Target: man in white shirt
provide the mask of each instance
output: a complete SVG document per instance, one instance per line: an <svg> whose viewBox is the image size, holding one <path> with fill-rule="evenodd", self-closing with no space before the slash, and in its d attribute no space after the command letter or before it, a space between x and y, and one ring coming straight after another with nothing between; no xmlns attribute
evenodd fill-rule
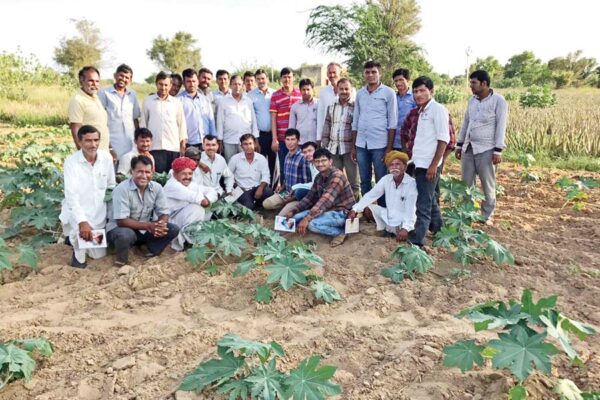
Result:
<svg viewBox="0 0 600 400"><path fill-rule="evenodd" d="M259 138L258 142L260 148L259 152L268 159L270 176L273 178L275 173L275 165L277 157L277 153L273 151L271 147L272 141L271 116L270 109L271 98L275 90L269 87L269 79L266 71L262 69L258 69L255 73L257 87L248 93L248 97L253 101L254 109L257 121L257 125L259 132Z"/></svg>
<svg viewBox="0 0 600 400"><path fill-rule="evenodd" d="M128 88L132 78L132 68L125 64L122 64L117 67L114 77L115 82L112 86L102 89L98 92L98 96L108 115L108 128L110 135L110 145L119 159L125 154L133 150L134 142L134 130L139 127L139 120L141 113L139 104L137 98L136 92Z"/></svg>
<svg viewBox="0 0 600 400"><path fill-rule="evenodd" d="M193 179L201 185L211 187L221 196L225 194L229 194L233 191L234 181L233 173L229 169L226 161L218 152L219 147L217 137L210 135L206 135L203 140L203 144L204 152L189 156L186 149L186 155L198 162L198 166L194 171ZM224 181L225 189L221 186L221 178ZM193 150L189 147L188 150Z"/></svg>
<svg viewBox="0 0 600 400"><path fill-rule="evenodd" d="M243 81L239 75L232 76L230 85L231 93L217 100L217 136L225 158L229 162L232 156L240 152L240 139L243 134L250 133L258 139L259 135L253 102L244 92Z"/></svg>
<svg viewBox="0 0 600 400"><path fill-rule="evenodd" d="M449 114L447 109L433 99L434 89L433 81L424 75L414 80L412 87L414 99L419 109L419 117L415 139L412 151L412 160L415 166L414 173L418 192L417 205L417 218L415 229L411 235L410 242L422 247L428 228L435 234L442 228L443 222L435 189L439 181L444 152L450 139L449 130Z"/></svg>
<svg viewBox="0 0 600 400"><path fill-rule="evenodd" d="M198 81L199 79L198 85L199 93L205 96L209 101L211 105L213 112L215 112L215 100L214 95L210 88L210 85L212 81L213 75L212 71L209 69L204 67L199 69L198 74ZM214 114L213 117L214 120Z"/></svg>
<svg viewBox="0 0 600 400"><path fill-rule="evenodd" d="M68 237L70 243L74 249L71 260L71 266L77 268L86 268L86 254L95 259L106 256L106 248L86 249L79 249L78 237L90 243L94 238L92 231L106 228L107 206L105 202L106 189L113 189L116 183L112 156L106 151L98 149L101 135L97 128L90 125L84 125L79 128L77 135L79 150L70 156L66 158L64 165L64 189L65 197L59 218L62 224L64 235Z"/></svg>
<svg viewBox="0 0 600 400"><path fill-rule="evenodd" d="M196 162L190 158L186 157L182 157L175 160L172 165L173 176L167 182L164 188L167 206L170 211L170 221L180 227L179 235L171 242L171 247L176 251L183 251L186 242L193 244L193 239L185 232L185 228L189 225L198 222L208 221L211 217L211 213L204 210L219 198L217 193L214 189L202 185L193 181L193 172L196 168Z"/></svg>
<svg viewBox="0 0 600 400"><path fill-rule="evenodd" d="M395 236L398 242L407 240L410 231L414 229L416 218L416 203L418 194L415 180L405 172L408 161L408 154L393 150L386 155L385 162L390 173L386 175L368 192L362 198L358 203L354 205L348 217L352 220L356 217L357 213L363 212L371 214L376 223L377 230L386 232ZM385 196L386 202L386 208L373 203L378 200L381 196Z"/></svg>
<svg viewBox="0 0 600 400"><path fill-rule="evenodd" d="M153 140L151 152L155 161L155 170L160 173L169 171L172 161L184 153L187 141L187 130L182 103L177 99L168 94L171 86L171 79L167 73L163 72L159 72L156 77L156 83L157 93L147 96L143 103L141 126L149 129L153 134Z"/></svg>
<svg viewBox="0 0 600 400"><path fill-rule="evenodd" d="M255 151L255 137L250 134L244 134L240 139L243 152L237 154L232 157L228 165L234 176L235 182L244 192L237 201L244 206L252 210L262 206L263 201L267 198L273 195L273 190L269 187L270 179L268 163L265 157Z"/></svg>
<svg viewBox="0 0 600 400"><path fill-rule="evenodd" d="M230 75L228 71L224 70L217 70L216 75L217 84L218 88L213 92L213 94L216 106L219 99L226 96L231 93L230 84Z"/></svg>
<svg viewBox="0 0 600 400"><path fill-rule="evenodd" d="M131 162L133 158L143 155L151 159L154 167L155 162L150 150L152 146L152 133L146 128L136 128L134 135L134 142L135 148L121 157L118 164L117 175L127 176L131 176Z"/></svg>
<svg viewBox="0 0 600 400"><path fill-rule="evenodd" d="M216 132L214 114L210 101L207 97L201 94L198 89L198 76L194 69L188 68L182 72L184 83L184 90L176 97L182 102L186 124L188 138L187 147L193 146L202 149L202 138L209 134L214 135Z"/></svg>

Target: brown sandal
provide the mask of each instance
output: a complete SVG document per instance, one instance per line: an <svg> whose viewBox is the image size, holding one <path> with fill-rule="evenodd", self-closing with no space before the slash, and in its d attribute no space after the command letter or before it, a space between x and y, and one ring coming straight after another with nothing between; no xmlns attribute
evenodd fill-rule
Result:
<svg viewBox="0 0 600 400"><path fill-rule="evenodd" d="M332 247L336 247L344 243L345 240L347 236L346 234L341 234L336 236L331 240L330 245Z"/></svg>

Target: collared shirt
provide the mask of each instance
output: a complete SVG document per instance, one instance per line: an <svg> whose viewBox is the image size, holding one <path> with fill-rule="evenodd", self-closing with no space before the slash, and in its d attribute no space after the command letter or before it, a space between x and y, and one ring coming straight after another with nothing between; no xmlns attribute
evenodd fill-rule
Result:
<svg viewBox="0 0 600 400"><path fill-rule="evenodd" d="M393 148L398 149L402 149L401 136L401 129L406 118L410 111L418 106L414 100L413 95L410 90L403 96L398 92L396 93L397 107L397 120L396 133L394 139Z"/></svg>
<svg viewBox="0 0 600 400"><path fill-rule="evenodd" d="M242 189L246 191L258 186L263 182L270 184L270 173L267 160L265 157L260 154L255 152L252 162L248 161L244 152L240 152L231 158L228 165L230 171L233 173L235 181Z"/></svg>
<svg viewBox="0 0 600 400"><path fill-rule="evenodd" d="M68 117L69 123L75 123L85 125L92 125L101 133L99 149L109 151L110 136L108 126L108 118L107 113L102 103L97 95L90 96L80 88L75 95L71 99L68 108Z"/></svg>
<svg viewBox="0 0 600 400"><path fill-rule="evenodd" d="M318 171L312 162L309 162L311 177L311 181L306 183L298 183L292 186L292 191L294 191L300 189L305 189L310 190L314 182L314 181L319 173Z"/></svg>
<svg viewBox="0 0 600 400"><path fill-rule="evenodd" d="M288 128L296 128L300 133L300 138L299 143L302 144L309 141L315 142L317 139L316 130L317 132L317 115L318 99L312 98L310 102L305 102L301 100L292 105L290 112L289 124Z"/></svg>
<svg viewBox="0 0 600 400"><path fill-rule="evenodd" d="M188 92L184 90L177 97L182 103L186 124L188 139L188 144L200 144L206 134L215 135L216 131L213 110L209 99L197 91L193 97Z"/></svg>
<svg viewBox="0 0 600 400"><path fill-rule="evenodd" d="M209 102L213 111L214 114L215 112L215 98L213 93L208 87L206 93L199 88L198 89L198 93L206 98ZM214 115L213 118L214 120Z"/></svg>
<svg viewBox="0 0 600 400"><path fill-rule="evenodd" d="M416 204L418 193L415 179L407 174L404 174L401 184L397 186L391 173L381 178L371 190L364 195L358 203L354 205L352 209L357 212L361 212L368 206L385 194L386 207L381 216L386 224L391 227L399 227L408 231L413 231L416 220Z"/></svg>
<svg viewBox="0 0 600 400"><path fill-rule="evenodd" d="M259 136L256 118L252 101L246 94L241 94L240 101L236 100L232 95L228 95L217 100L217 137L225 143L230 144L240 144L240 138L243 134L250 133L257 137Z"/></svg>
<svg viewBox="0 0 600 400"><path fill-rule="evenodd" d="M449 130L449 114L447 109L432 98L426 105L419 114L419 117L415 139L412 152L412 159L416 168L429 168L436 152L438 141L449 143L450 139ZM443 158L441 158L438 165L441 165Z"/></svg>
<svg viewBox="0 0 600 400"><path fill-rule="evenodd" d="M122 175L129 176L131 175L131 160L135 157L139 156L138 148L134 147L134 149L121 157L118 164L117 173ZM153 165L152 166L153 172L154 170L155 160L151 153L147 154L149 155L144 155L151 159Z"/></svg>
<svg viewBox="0 0 600 400"><path fill-rule="evenodd" d="M200 162L208 166L210 169L210 173L204 173L198 166L194 171L193 180L204 186L209 186L216 190L219 195L223 195L223 189L220 184L221 177L224 177L225 189L226 193L231 193L234 185L234 177L226 162L225 158L219 154L215 154L215 159L211 160L205 152L201 152Z"/></svg>
<svg viewBox="0 0 600 400"><path fill-rule="evenodd" d="M317 140L322 140L323 127L325 120L328 107L334 104L338 100L338 96L334 92L333 86L329 85L320 90L318 97L319 101L318 103L317 118ZM352 87L350 98L350 102L354 103L356 98L356 89Z"/></svg>
<svg viewBox="0 0 600 400"><path fill-rule="evenodd" d="M169 95L164 101L156 93L145 98L142 108L142 117L140 125L149 129L153 133L152 146L151 150L164 150L178 152L180 151L180 142L187 139L187 129L181 101Z"/></svg>
<svg viewBox="0 0 600 400"><path fill-rule="evenodd" d="M292 105L301 100L302 96L300 89L294 88L292 89L291 93L284 92L282 88L272 94L269 110L271 114L276 114L276 125L277 139L280 143L285 141L285 132L289 127L290 113Z"/></svg>
<svg viewBox="0 0 600 400"><path fill-rule="evenodd" d="M504 97L490 90L490 94L485 98L480 100L477 96L472 96L469 100L463 123L458 141L458 147L460 147L465 151L471 144L474 154L478 154L493 149L496 153L500 153L506 146L504 141L508 114L508 105Z"/></svg>
<svg viewBox="0 0 600 400"><path fill-rule="evenodd" d="M110 144L112 148L116 153L118 159L135 147L134 140L134 133L135 129L134 120L140 118L141 112L137 97L136 92L128 88L125 89L125 93L121 95L114 86L101 89L98 93L98 96L107 113L108 119L108 127L110 134Z"/></svg>
<svg viewBox="0 0 600 400"><path fill-rule="evenodd" d="M284 161L284 185L286 191L291 192L293 186L299 183L305 183L311 181L311 175L310 164L304 157L299 147L293 154L289 152L286 155Z"/></svg>
<svg viewBox="0 0 600 400"><path fill-rule="evenodd" d="M258 129L262 132L271 132L271 114L269 110L270 105L272 96L275 90L271 88L267 88L267 90L264 94L259 88L256 88L247 93L248 97L252 100L256 116Z"/></svg>
<svg viewBox="0 0 600 400"><path fill-rule="evenodd" d="M120 183L113 191L113 220L108 223L107 227L107 231L114 229L117 225L116 220L125 219L132 219L141 222L148 222L159 218L163 215L169 215L169 210L166 203L166 198L162 186L158 183L154 181L150 181L142 194L134 182L131 178Z"/></svg>
<svg viewBox="0 0 600 400"><path fill-rule="evenodd" d="M229 87L228 89L225 93L221 92L218 88L212 92L215 104L217 103L220 98L227 97L225 96L231 95L231 90Z"/></svg>
<svg viewBox="0 0 600 400"><path fill-rule="evenodd" d="M386 148L388 143L388 129L396 129L397 121L397 113L396 96L392 89L381 83L374 91L369 93L366 85L358 91L355 104L354 116L352 128L357 131L356 146L369 149L377 149Z"/></svg>
<svg viewBox="0 0 600 400"><path fill-rule="evenodd" d="M355 202L355 198L349 182L343 172L333 166L326 174L319 173L316 178L310 190L307 194L292 210L294 214L304 210L310 209L309 215L314 218L325 212L338 210L345 211L350 211Z"/></svg>
<svg viewBox="0 0 600 400"><path fill-rule="evenodd" d="M347 102L343 105L339 104L339 100L332 105L328 107L322 132L322 147L327 148L333 155L343 155L349 153L351 149L353 140L352 133L352 124L354 116L354 112L355 106L353 102Z"/></svg>
<svg viewBox="0 0 600 400"><path fill-rule="evenodd" d="M105 200L106 189L112 188L116 185L112 155L106 151L98 150L96 160L93 165L85 159L82 150L78 151L66 158L64 164L64 193L65 197L59 218L64 225L69 225L71 229L79 230L78 224L85 221L89 223L94 229L103 229L106 223L107 207Z"/></svg>
<svg viewBox="0 0 600 400"><path fill-rule="evenodd" d="M405 144L402 150L404 152L412 159L412 151L417 130L419 118L419 108L413 108L407 116L401 130L401 139L404 140ZM451 115L449 113L449 135L450 139L446 147L446 151L451 151L455 149L456 141L455 129L453 123Z"/></svg>
<svg viewBox="0 0 600 400"><path fill-rule="evenodd" d="M170 211L170 214L173 214L190 204L199 204L205 198L211 203L215 202L218 198L217 192L213 188L201 185L193 181L193 179L187 187L178 181L172 176L165 185L164 190L164 194L166 198L166 204Z"/></svg>

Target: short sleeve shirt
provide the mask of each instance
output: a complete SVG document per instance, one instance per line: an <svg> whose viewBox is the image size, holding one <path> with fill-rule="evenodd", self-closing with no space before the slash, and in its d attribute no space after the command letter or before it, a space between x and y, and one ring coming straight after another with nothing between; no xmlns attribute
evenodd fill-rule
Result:
<svg viewBox="0 0 600 400"><path fill-rule="evenodd" d="M287 93L280 89L274 92L271 98L271 102L269 111L276 114L276 120L277 138L279 142L285 142L285 132L289 126L289 122L291 106L302 99L302 95L300 89L294 88L291 93Z"/></svg>
<svg viewBox="0 0 600 400"><path fill-rule="evenodd" d="M100 149L109 151L109 134L107 113L102 103L97 95L90 96L81 89L72 97L68 107L68 117L69 123L76 123L84 125L92 125L101 133L100 142Z"/></svg>
<svg viewBox="0 0 600 400"><path fill-rule="evenodd" d="M113 191L113 216L114 220L109 223L107 227L107 231L116 228L116 220L129 218L141 222L148 222L163 215L168 215L169 211L166 201L162 186L158 182L150 181L142 196L132 178L130 178L120 183Z"/></svg>

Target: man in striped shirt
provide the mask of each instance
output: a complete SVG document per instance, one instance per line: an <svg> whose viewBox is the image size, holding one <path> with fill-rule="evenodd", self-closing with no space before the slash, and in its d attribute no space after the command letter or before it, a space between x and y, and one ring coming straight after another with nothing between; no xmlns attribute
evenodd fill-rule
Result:
<svg viewBox="0 0 600 400"><path fill-rule="evenodd" d="M278 153L280 172L280 182L283 182L284 159L288 151L285 145L285 133L289 126L290 111L293 104L301 100L302 96L300 90L293 87L294 76L293 72L290 68L286 67L280 71L280 80L282 87L272 94L270 108L271 118L272 142L271 146L273 151Z"/></svg>

